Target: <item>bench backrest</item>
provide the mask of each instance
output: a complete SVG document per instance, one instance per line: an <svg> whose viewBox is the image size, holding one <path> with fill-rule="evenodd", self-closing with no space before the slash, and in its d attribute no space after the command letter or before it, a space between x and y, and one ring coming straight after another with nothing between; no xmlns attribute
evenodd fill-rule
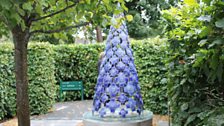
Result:
<svg viewBox="0 0 224 126"><path fill-rule="evenodd" d="M84 100L84 91L83 82L81 81L60 81L60 101L62 101L62 92L66 91L81 90L81 99Z"/></svg>
<svg viewBox="0 0 224 126"><path fill-rule="evenodd" d="M77 90L83 90L83 82L81 81L60 81L60 87L62 91L66 91Z"/></svg>

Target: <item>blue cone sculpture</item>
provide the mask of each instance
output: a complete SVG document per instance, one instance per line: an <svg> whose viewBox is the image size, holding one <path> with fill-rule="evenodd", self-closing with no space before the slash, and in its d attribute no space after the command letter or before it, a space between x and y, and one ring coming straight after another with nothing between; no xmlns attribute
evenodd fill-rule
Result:
<svg viewBox="0 0 224 126"><path fill-rule="evenodd" d="M111 25L110 29L106 44L105 52L105 56L104 56L101 64L96 86L95 88L95 92L93 104L93 114L102 117L121 117L125 118L129 115L140 115L143 110L143 103L142 98L140 93L140 89L137 72L135 67L133 55L132 50L129 43L127 27L124 20L118 29ZM124 16L123 14L114 17Z"/></svg>

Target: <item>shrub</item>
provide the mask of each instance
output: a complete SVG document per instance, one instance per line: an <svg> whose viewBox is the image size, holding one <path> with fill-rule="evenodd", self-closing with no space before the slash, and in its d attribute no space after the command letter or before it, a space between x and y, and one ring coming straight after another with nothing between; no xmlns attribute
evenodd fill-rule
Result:
<svg viewBox="0 0 224 126"><path fill-rule="evenodd" d="M224 19L223 12L224 2L220 0L204 0L199 3L195 0L191 1L187 0L169 10L165 11L164 16L167 19L170 29L167 33L169 40L169 52L171 56L167 65L169 66L169 80L168 89L171 106L172 122L174 126L219 126L224 125L224 116L223 112L224 98L224 48L224 39L223 35L224 31Z"/></svg>
<svg viewBox="0 0 224 126"><path fill-rule="evenodd" d="M58 45L54 47L55 53L56 78L58 82L58 84L60 79L64 81L79 80L83 81L84 87L84 94L86 98L92 98L93 93L97 78L98 73L97 68L97 63L99 55L99 53L103 51L103 45L98 44L84 45L81 44L77 45ZM80 99L80 92L66 92L65 95L65 99L66 101Z"/></svg>
<svg viewBox="0 0 224 126"><path fill-rule="evenodd" d="M4 118L2 117L9 116L13 116L16 114L16 110L15 95L16 97L15 85L14 66L14 60L12 46L11 44L1 44L0 47L0 102L0 120Z"/></svg>
<svg viewBox="0 0 224 126"><path fill-rule="evenodd" d="M166 49L164 44L164 40L160 41L162 40L158 39L151 39L140 41L136 41L132 43L132 47L134 54L136 68L138 72L139 80L139 82L141 86L141 92L143 97L144 105L145 109L149 109L153 111L156 114L167 114L168 109L167 92L167 81L165 73L167 72L166 68L163 61L165 58Z"/></svg>
<svg viewBox="0 0 224 126"><path fill-rule="evenodd" d="M37 43L39 44L30 44L28 51L28 63L29 69L28 67L29 94L30 108L31 114L37 114L46 113L52 106L55 100L55 85L54 87L55 82L54 71L55 70L54 63L54 59L53 55L54 53L51 47L51 45L43 43L43 44ZM0 120L6 117L10 117L15 116L16 112L16 90L14 70L14 54L13 47L11 43L4 43L0 45L0 98L1 102L0 103Z"/></svg>

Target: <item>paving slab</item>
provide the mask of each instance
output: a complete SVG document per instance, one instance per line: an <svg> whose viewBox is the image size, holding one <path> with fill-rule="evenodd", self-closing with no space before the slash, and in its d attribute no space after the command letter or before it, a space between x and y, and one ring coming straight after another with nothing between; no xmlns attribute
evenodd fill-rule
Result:
<svg viewBox="0 0 224 126"><path fill-rule="evenodd" d="M81 126L83 125L81 120L31 120L31 126Z"/></svg>
<svg viewBox="0 0 224 126"><path fill-rule="evenodd" d="M44 115L36 116L31 117L31 120L82 120L82 117L85 112L93 110L92 109L92 100L84 100L84 101L66 102L60 103L56 103L53 107L53 111L48 113Z"/></svg>
<svg viewBox="0 0 224 126"><path fill-rule="evenodd" d="M32 116L31 119L31 126L83 126L82 118L84 113L92 110L92 100L86 100L82 101L76 101L68 102L56 103L53 107L53 111L46 114L37 116ZM167 121L158 120L157 126L169 126ZM1 123L0 126L3 126Z"/></svg>
<svg viewBox="0 0 224 126"><path fill-rule="evenodd" d="M159 121L158 124L158 126L169 126L169 122L167 121Z"/></svg>

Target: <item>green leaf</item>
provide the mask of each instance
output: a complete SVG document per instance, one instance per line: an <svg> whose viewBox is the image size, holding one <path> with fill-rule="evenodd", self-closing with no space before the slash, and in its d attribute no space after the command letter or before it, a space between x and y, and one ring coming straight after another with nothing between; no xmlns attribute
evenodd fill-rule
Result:
<svg viewBox="0 0 224 126"><path fill-rule="evenodd" d="M210 4L212 0L201 0L208 5L210 5Z"/></svg>
<svg viewBox="0 0 224 126"><path fill-rule="evenodd" d="M224 28L224 18L221 19L215 22L216 27L220 28Z"/></svg>
<svg viewBox="0 0 224 126"><path fill-rule="evenodd" d="M160 82L162 84L166 84L167 82L167 78L163 78Z"/></svg>
<svg viewBox="0 0 224 126"><path fill-rule="evenodd" d="M196 114L189 116L185 124L183 125L185 126L189 126L187 125L194 121L197 116Z"/></svg>
<svg viewBox="0 0 224 126"><path fill-rule="evenodd" d="M190 6L198 4L197 3L197 1L195 0L184 0L184 3Z"/></svg>
<svg viewBox="0 0 224 126"><path fill-rule="evenodd" d="M23 9L31 11L33 9L32 4L31 2L27 2L23 4L22 7Z"/></svg>
<svg viewBox="0 0 224 126"><path fill-rule="evenodd" d="M185 103L181 105L181 111L184 111L188 109L188 103Z"/></svg>
<svg viewBox="0 0 224 126"><path fill-rule="evenodd" d="M133 16L131 15L126 15L126 17L129 23L130 22L133 20Z"/></svg>
<svg viewBox="0 0 224 126"><path fill-rule="evenodd" d="M102 1L106 4L109 4L109 0L104 0Z"/></svg>
<svg viewBox="0 0 224 126"><path fill-rule="evenodd" d="M215 40L207 47L210 48L216 45L220 45L224 43L223 39L217 39Z"/></svg>
<svg viewBox="0 0 224 126"><path fill-rule="evenodd" d="M128 11L128 8L122 3L121 5L124 10L127 11Z"/></svg>
<svg viewBox="0 0 224 126"><path fill-rule="evenodd" d="M200 37L201 38L202 38L209 35L209 33L213 30L209 27L204 27L200 30L202 30L199 35Z"/></svg>
<svg viewBox="0 0 224 126"><path fill-rule="evenodd" d="M222 82L223 78L223 71L224 67L223 69L223 63L221 62L219 62L219 65L217 71L217 75L219 82Z"/></svg>
<svg viewBox="0 0 224 126"><path fill-rule="evenodd" d="M86 3L89 4L91 3L91 0L86 0Z"/></svg>
<svg viewBox="0 0 224 126"><path fill-rule="evenodd" d="M22 9L18 7L18 9L17 9L20 15L24 16L25 15L25 11Z"/></svg>
<svg viewBox="0 0 224 126"><path fill-rule="evenodd" d="M8 0L0 0L0 4L1 2L0 7L1 7L7 10L9 10L12 5L10 1Z"/></svg>
<svg viewBox="0 0 224 126"><path fill-rule="evenodd" d="M219 1L218 4L219 5L222 7L224 7L224 1Z"/></svg>
<svg viewBox="0 0 224 126"><path fill-rule="evenodd" d="M39 14L43 14L42 6L39 4L37 4L35 8L36 12Z"/></svg>
<svg viewBox="0 0 224 126"><path fill-rule="evenodd" d="M201 47L203 46L207 43L207 39L202 39L204 40L202 40L197 44Z"/></svg>

